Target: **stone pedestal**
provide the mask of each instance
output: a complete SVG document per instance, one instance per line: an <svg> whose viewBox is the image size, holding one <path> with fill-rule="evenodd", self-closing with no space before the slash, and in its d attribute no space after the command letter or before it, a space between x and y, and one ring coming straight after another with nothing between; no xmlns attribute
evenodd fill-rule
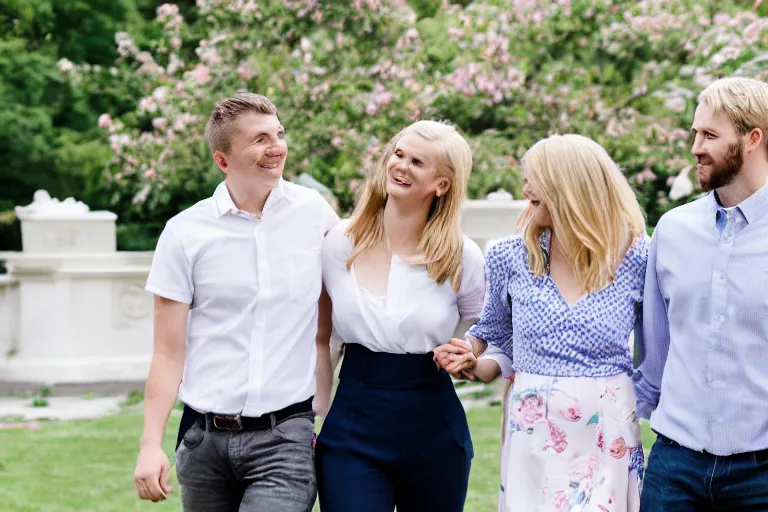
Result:
<svg viewBox="0 0 768 512"><path fill-rule="evenodd" d="M31 205L15 209L22 231L22 251L0 254L8 269L8 284L4 287L0 283L0 319L6 316L17 320L12 328L0 331L0 363L0 381L52 384L109 381L140 381L146 378L152 351L152 296L143 290L152 260L152 252L116 252L115 223L117 216L110 212L91 212L86 205L70 199L60 202L39 191Z"/></svg>
<svg viewBox="0 0 768 512"><path fill-rule="evenodd" d="M493 241L509 236L516 232L515 223L522 212L528 204L528 200L514 200L510 194L503 191L490 193L486 199L478 200L466 200L462 208L461 225L463 232L477 243L485 252Z"/></svg>

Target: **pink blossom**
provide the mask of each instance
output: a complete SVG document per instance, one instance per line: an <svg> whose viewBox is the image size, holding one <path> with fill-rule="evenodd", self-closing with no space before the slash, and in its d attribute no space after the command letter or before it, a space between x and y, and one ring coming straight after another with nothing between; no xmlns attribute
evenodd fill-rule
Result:
<svg viewBox="0 0 768 512"><path fill-rule="evenodd" d="M181 38L175 36L171 38L169 42L169 46L173 49L177 49L181 46L182 42Z"/></svg>
<svg viewBox="0 0 768 512"><path fill-rule="evenodd" d="M323 15L322 11L318 10L316 10L311 16L314 22L318 24L322 23L323 19Z"/></svg>
<svg viewBox="0 0 768 512"><path fill-rule="evenodd" d="M98 127L103 129L106 128L113 126L113 121L110 115L106 113L99 115L98 122Z"/></svg>
<svg viewBox="0 0 768 512"><path fill-rule="evenodd" d="M157 106L154 99L150 96L140 99L138 107L140 111L151 112L156 110Z"/></svg>
<svg viewBox="0 0 768 512"><path fill-rule="evenodd" d="M152 93L152 98L160 104L162 104L166 98L167 92L167 87L161 86L154 89Z"/></svg>
<svg viewBox="0 0 768 512"><path fill-rule="evenodd" d="M154 168L150 168L141 175L146 179L150 179L153 178L157 176L157 174Z"/></svg>
<svg viewBox="0 0 768 512"><path fill-rule="evenodd" d="M202 84L207 83L210 79L210 73L209 68L202 64L198 64L192 72L192 76L197 83Z"/></svg>
<svg viewBox="0 0 768 512"><path fill-rule="evenodd" d="M147 184L135 195L132 201L133 205L139 205L143 204L146 200L151 190L151 186Z"/></svg>
<svg viewBox="0 0 768 512"><path fill-rule="evenodd" d="M196 49L197 56L198 55L201 61L205 64L209 66L216 66L222 62L222 58L214 47L208 47L206 48L200 47Z"/></svg>
<svg viewBox="0 0 768 512"><path fill-rule="evenodd" d="M760 29L761 27L760 22L756 21L751 24L745 29L744 33L744 37L747 42L752 43L756 42L759 38Z"/></svg>
<svg viewBox="0 0 768 512"><path fill-rule="evenodd" d="M241 64L236 71L239 77L244 80L250 80L257 73L251 69L247 64Z"/></svg>
<svg viewBox="0 0 768 512"><path fill-rule="evenodd" d="M383 91L375 94L375 102L380 106L385 106L391 103L393 96L391 92L387 91Z"/></svg>
<svg viewBox="0 0 768 512"><path fill-rule="evenodd" d="M154 128L159 130L162 131L166 129L168 125L168 121L166 118L162 117L157 117L152 120L152 124Z"/></svg>
<svg viewBox="0 0 768 512"><path fill-rule="evenodd" d="M184 131L188 125L193 124L197 122L200 117L189 113L184 113L176 119L173 124L172 129L179 132Z"/></svg>
<svg viewBox="0 0 768 512"><path fill-rule="evenodd" d="M335 148L340 148L343 144L343 139L339 136L334 136L331 141L331 145Z"/></svg>
<svg viewBox="0 0 768 512"><path fill-rule="evenodd" d="M167 75L173 75L183 66L183 62L180 60L176 54L171 54L168 65L166 71Z"/></svg>
<svg viewBox="0 0 768 512"><path fill-rule="evenodd" d="M117 45L117 49L118 53L122 56L126 56L135 52L136 48L130 36L125 32L117 32L115 35L115 41Z"/></svg>
<svg viewBox="0 0 768 512"><path fill-rule="evenodd" d="M755 0L753 6L754 9L757 9L763 2L763 0Z"/></svg>
<svg viewBox="0 0 768 512"><path fill-rule="evenodd" d="M109 136L108 140L109 140L110 147L114 153L118 154L121 152L122 148L131 143L131 139L129 135L123 134L118 135L114 134Z"/></svg>
<svg viewBox="0 0 768 512"><path fill-rule="evenodd" d="M370 103L366 106L365 110L365 114L369 116L371 116L375 115L378 111L378 106L374 103Z"/></svg>
<svg viewBox="0 0 768 512"><path fill-rule="evenodd" d="M68 73L70 71L74 69L74 64L66 58L61 58L57 63L58 68L60 72L64 73Z"/></svg>
<svg viewBox="0 0 768 512"><path fill-rule="evenodd" d="M161 21L172 16L176 16L179 12L179 6L175 4L166 3L159 6L156 11L157 18Z"/></svg>

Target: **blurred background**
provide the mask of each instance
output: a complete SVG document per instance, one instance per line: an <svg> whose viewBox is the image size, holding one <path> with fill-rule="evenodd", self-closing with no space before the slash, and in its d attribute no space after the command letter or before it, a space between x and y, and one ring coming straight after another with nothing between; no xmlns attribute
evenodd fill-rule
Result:
<svg viewBox="0 0 768 512"><path fill-rule="evenodd" d="M213 164L202 132L213 103L242 89L267 95L277 105L290 145L285 177L321 187L343 215L351 210L363 179L389 138L416 119L438 119L453 122L472 145L475 163L469 186L471 200L504 190L520 200L520 157L534 142L553 133L580 133L600 142L623 168L646 213L650 231L664 211L697 197L689 135L697 94L716 78L736 74L768 80L768 4L755 0L195 0L171 3L148 0L0 0L0 252L0 272L15 270L0 276L0 396L0 478L0 511L74 511L179 510L178 491L162 506L137 502L132 476L141 428L141 383L151 351L151 299L142 289L153 248L166 219L211 194L223 177ZM476 452L466 511L494 511L498 487L499 411L496 387L459 385L470 421ZM88 225L99 226L98 247L78 248L83 239L71 226L35 249L22 254L22 228L14 207L31 203L37 189L62 200L69 197L117 215L116 223L103 215ZM166 446L171 454L179 415L172 415ZM644 439L648 448L654 436L645 426Z"/></svg>
<svg viewBox="0 0 768 512"><path fill-rule="evenodd" d="M0 250L20 249L19 227L12 207L30 203L35 189L47 189L54 198L73 196L96 209L107 209L118 214L118 249L152 249L165 220L210 193L222 177L212 163L201 132L214 102L241 89L266 94L276 103L289 134L288 178L307 173L332 190L343 212L351 208L362 178L386 140L412 121L423 117L454 122L473 145L476 161L468 192L473 199L502 188L519 197L519 159L527 147L550 133L577 132L597 139L624 168L653 225L663 212L696 194L684 178L691 161L687 139L697 93L715 78L736 73L765 79L768 55L767 8L760 0L658 0L636 1L580 0L260 0L189 0L171 5L152 0L1 0L0 13ZM682 173L680 191L670 196L673 180Z"/></svg>

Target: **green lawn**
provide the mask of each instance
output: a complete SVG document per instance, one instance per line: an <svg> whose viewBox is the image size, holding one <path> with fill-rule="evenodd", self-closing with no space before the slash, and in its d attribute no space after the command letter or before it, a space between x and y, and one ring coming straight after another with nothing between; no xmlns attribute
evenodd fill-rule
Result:
<svg viewBox="0 0 768 512"><path fill-rule="evenodd" d="M0 512L63 512L76 511L113 512L146 511L158 512L179 511L178 488L167 502L156 504L138 501L132 477L142 425L141 413L132 412L88 422L48 423L37 431L22 430L0 431ZM489 407L467 411L476 453L472 468L469 493L465 510L469 512L495 512L499 469L499 407ZM167 452L172 452L179 416L173 416L165 440ZM645 426L643 434L644 445L649 448L654 436Z"/></svg>

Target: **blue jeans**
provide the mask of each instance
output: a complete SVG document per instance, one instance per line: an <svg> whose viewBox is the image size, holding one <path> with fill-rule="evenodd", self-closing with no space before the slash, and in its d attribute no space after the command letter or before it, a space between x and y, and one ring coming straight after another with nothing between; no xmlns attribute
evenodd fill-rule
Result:
<svg viewBox="0 0 768 512"><path fill-rule="evenodd" d="M768 450L725 456L718 456L686 448L660 434L650 453L644 479L641 500L641 512L733 512L768 511Z"/></svg>

